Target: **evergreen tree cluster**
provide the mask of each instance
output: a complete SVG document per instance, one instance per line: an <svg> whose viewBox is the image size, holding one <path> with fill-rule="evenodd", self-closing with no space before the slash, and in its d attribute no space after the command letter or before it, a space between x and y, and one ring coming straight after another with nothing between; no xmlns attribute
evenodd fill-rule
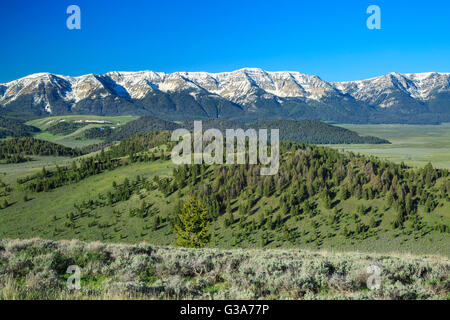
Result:
<svg viewBox="0 0 450 320"><path fill-rule="evenodd" d="M50 142L29 137L22 137L18 138L13 138L0 141L0 159L7 159L8 161L16 163L26 161L25 155L54 156L63 156L74 157L79 156L83 153L80 150L74 149Z"/></svg>
<svg viewBox="0 0 450 320"><path fill-rule="evenodd" d="M61 121L46 129L46 131L54 135L66 135L70 134L83 127L87 125L87 123L77 122Z"/></svg>
<svg viewBox="0 0 450 320"><path fill-rule="evenodd" d="M103 150L98 154L73 161L71 166L61 167L57 166L55 170L47 170L44 166L39 173L33 175L20 178L16 181L20 184L27 190L35 192L49 191L64 185L78 182L90 176L96 175L106 171L115 169L130 162L143 161L153 161L161 158L165 158L165 154L163 150L158 154L152 153L144 153L147 151L162 144L168 143L169 133L164 131L155 131L142 135L138 135L124 140L112 147L107 151ZM122 158L127 155L129 158Z"/></svg>
<svg viewBox="0 0 450 320"><path fill-rule="evenodd" d="M26 125L21 121L4 116L0 116L0 139L11 137L20 137L31 136L32 134L40 131L39 129L33 126Z"/></svg>
<svg viewBox="0 0 450 320"><path fill-rule="evenodd" d="M388 140L370 136L359 136L356 132L337 126L332 125L316 120L272 120L268 121L262 121L248 124L249 127L257 129L280 129L280 140L291 141L299 143L316 144L390 144Z"/></svg>
<svg viewBox="0 0 450 320"><path fill-rule="evenodd" d="M163 179L155 178L155 186L167 196L179 190L198 196L207 212L206 217L211 223L223 215L224 228L237 224L239 232L235 233L235 241L237 245L255 230L262 228L268 231L278 230L288 242L300 236L297 231L286 226L284 222L287 217L299 219L305 217L312 218L322 215L317 203L322 202L323 207L333 212L329 217L329 224L338 230L344 213L336 208L337 204L350 198L370 200L382 199L386 208L394 208L396 215L392 228L403 228L407 220L415 230L421 230L425 224L417 214L418 207L423 206L426 211L431 212L440 204L450 201L448 192L450 187L449 172L445 169L435 169L429 164L423 168L413 168L367 156L351 154L343 154L329 148L287 142L281 144L281 160L279 172L272 176L260 176L260 165L182 165L173 170L172 177ZM372 234L370 230L377 227L379 223L379 209L364 205L360 205L350 218L356 223L352 228L344 227L340 233L347 238L364 239ZM275 211L270 207L266 207L263 214L255 218L251 217L256 203L278 197L278 207ZM182 206L179 204L169 221L174 228L179 224L178 215ZM311 234L306 241L313 241L320 244L325 236L317 231ZM372 212L369 223L363 223L360 218ZM237 210L233 211L230 205L235 202L239 203ZM265 243L269 241L266 234L261 242ZM316 221L311 229L318 230Z"/></svg>

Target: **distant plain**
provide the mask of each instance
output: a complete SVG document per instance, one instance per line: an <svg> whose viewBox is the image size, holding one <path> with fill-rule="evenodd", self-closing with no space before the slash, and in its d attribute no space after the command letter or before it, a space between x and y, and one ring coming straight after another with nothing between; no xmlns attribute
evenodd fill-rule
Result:
<svg viewBox="0 0 450 320"><path fill-rule="evenodd" d="M361 135L370 135L387 139L393 144L388 145L384 144L376 145L371 144L359 145L330 145L330 147L341 150L364 154L368 155L372 155L398 163L403 162L408 165L416 167L422 167L430 161L434 167L443 168L450 168L450 123L444 123L440 125L414 125L392 124L372 124L368 125L350 124L337 124L340 126L355 131Z"/></svg>

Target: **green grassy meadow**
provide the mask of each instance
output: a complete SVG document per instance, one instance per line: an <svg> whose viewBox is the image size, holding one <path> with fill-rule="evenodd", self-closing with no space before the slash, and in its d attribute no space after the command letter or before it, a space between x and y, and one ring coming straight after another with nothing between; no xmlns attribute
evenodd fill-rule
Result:
<svg viewBox="0 0 450 320"><path fill-rule="evenodd" d="M398 163L403 162L411 166L422 167L430 161L434 167L443 168L450 168L450 123L444 123L440 125L412 125L390 124L363 125L345 124L339 126L355 131L361 135L371 135L387 139L393 144L389 145L330 145L330 147L341 150L350 151L363 154L372 155Z"/></svg>
<svg viewBox="0 0 450 320"><path fill-rule="evenodd" d="M35 126L43 130L60 121L63 120L70 122L81 120L93 120L108 121L113 123L109 125L114 125L116 126L125 124L139 117L134 116L107 116L85 115L67 115L63 116L57 116L41 118L29 121L25 124Z"/></svg>
<svg viewBox="0 0 450 320"><path fill-rule="evenodd" d="M43 156L33 156L31 161L23 163L18 163L6 164L4 163L0 164L0 178L3 182L10 183L15 183L18 178L23 176L32 174L40 171L44 167L52 168L57 165L59 166L68 165L74 160L69 157Z"/></svg>
<svg viewBox="0 0 450 320"><path fill-rule="evenodd" d="M99 139L87 139L83 137L83 132L91 128L102 127L118 127L123 125L138 118L135 116L103 116L72 115L68 116L59 116L36 119L28 122L25 124L37 127L43 131L36 134L35 138L49 141L61 144L68 147L82 147L103 142ZM61 121L70 122L74 122L78 120L93 120L106 121L111 123L100 124L94 123L88 124L67 135L55 135L45 131L47 129Z"/></svg>

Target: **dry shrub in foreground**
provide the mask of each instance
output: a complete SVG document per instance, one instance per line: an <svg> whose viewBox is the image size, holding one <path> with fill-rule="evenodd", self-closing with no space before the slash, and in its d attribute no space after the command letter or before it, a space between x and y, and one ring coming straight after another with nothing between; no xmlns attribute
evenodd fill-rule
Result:
<svg viewBox="0 0 450 320"><path fill-rule="evenodd" d="M157 247L146 244L128 245L122 244L86 243L78 241L53 241L34 239L30 240L0 240L0 299L448 299L450 286L449 277L450 263L447 257L425 257L352 253L311 252L300 250L244 250L196 249ZM81 269L81 290L69 290L66 285L69 276L66 272L69 265L78 265ZM366 267L377 265L381 272L379 289L371 290L367 288L367 280L372 275Z"/></svg>

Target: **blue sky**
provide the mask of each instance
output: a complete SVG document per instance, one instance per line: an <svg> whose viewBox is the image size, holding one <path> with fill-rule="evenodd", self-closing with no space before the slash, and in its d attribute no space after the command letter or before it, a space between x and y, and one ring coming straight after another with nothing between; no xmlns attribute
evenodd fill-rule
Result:
<svg viewBox="0 0 450 320"><path fill-rule="evenodd" d="M450 72L450 1L444 0L413 1L345 0L248 1L244 0L209 1L197 0L184 1L170 0L147 1L121 0L41 0L37 1L15 0L1 0L0 5L0 82L5 82L36 72L49 72L75 76L88 73L103 73L114 70L126 71L149 70L169 72L180 71L202 71L215 72L230 71L245 67L258 67L270 71L285 70L316 74L328 81L352 80L371 77L391 72ZM71 3L81 7L81 30L68 30L66 26L66 9ZM373 3L381 8L381 30L370 30L366 27L367 7Z"/></svg>

